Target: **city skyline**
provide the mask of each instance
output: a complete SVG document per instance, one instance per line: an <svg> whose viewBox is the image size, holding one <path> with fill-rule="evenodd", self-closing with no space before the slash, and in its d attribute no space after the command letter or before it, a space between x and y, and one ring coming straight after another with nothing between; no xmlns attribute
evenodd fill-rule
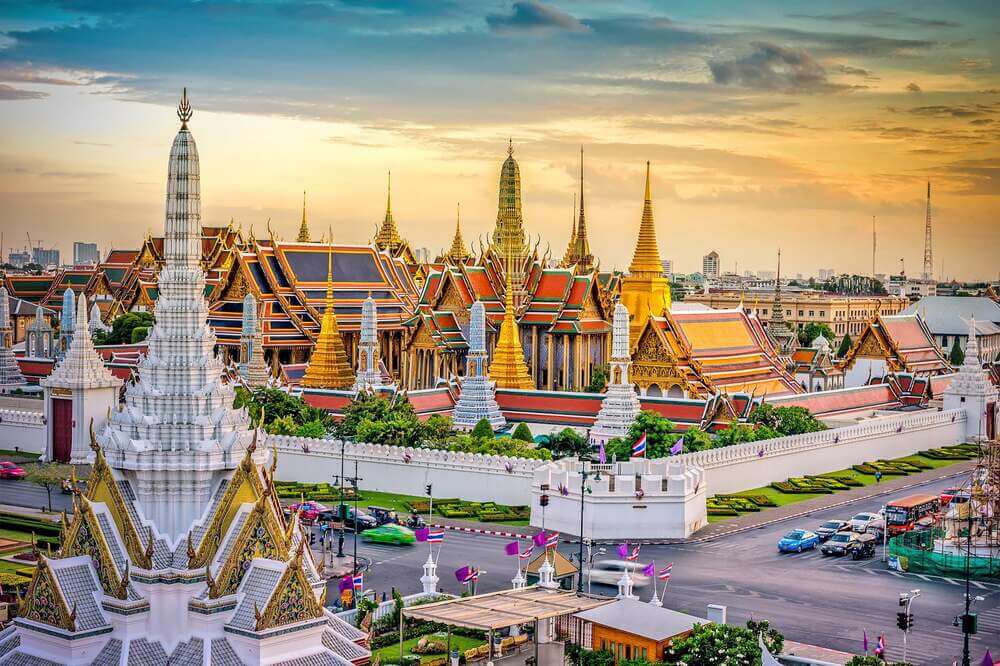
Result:
<svg viewBox="0 0 1000 666"><path fill-rule="evenodd" d="M704 253L719 251L723 271L770 270L780 245L786 274L813 275L821 266L864 275L871 272L871 215L879 219L878 273L921 273L926 181L933 181L934 250L937 278L996 279L998 132L1000 85L995 69L997 9L983 2L887 9L859 1L834 14L813 2L789 11L772 2L734 13L735 4L681 5L523 2L470 4L174 3L144 7L43 2L0 7L0 115L8 139L0 157L5 252L25 244L24 232L69 256L73 240L96 241L101 248L135 247L163 216L161 135L174 125L173 107L180 87L189 86L203 163L204 221L212 226L235 222L262 235L269 217L276 234L293 239L301 217L301 191L307 189L309 221L346 243L366 243L384 214L386 171L393 171L393 211L401 233L414 247L447 248L454 230L455 202L461 202L463 236L477 246L495 224L497 178L510 136L522 171L526 230L559 255L569 233L581 145L586 149L588 225L603 268L626 268L641 214L644 161L652 160L652 192L661 252L681 274L699 270Z"/></svg>

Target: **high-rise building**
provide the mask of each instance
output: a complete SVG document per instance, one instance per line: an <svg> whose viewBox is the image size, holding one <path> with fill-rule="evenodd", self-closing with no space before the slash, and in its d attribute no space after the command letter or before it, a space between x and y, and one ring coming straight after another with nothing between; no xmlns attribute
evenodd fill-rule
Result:
<svg viewBox="0 0 1000 666"><path fill-rule="evenodd" d="M673 259L664 259L660 262L663 268L663 276L668 278L673 276L674 272L673 267Z"/></svg>
<svg viewBox="0 0 1000 666"><path fill-rule="evenodd" d="M15 267L20 268L31 262L32 258L31 254L26 251L10 251L8 259L9 263Z"/></svg>
<svg viewBox="0 0 1000 666"><path fill-rule="evenodd" d="M99 251L96 243L89 243L76 241L73 245L73 261L74 265L91 264L97 264L99 261Z"/></svg>
<svg viewBox="0 0 1000 666"><path fill-rule="evenodd" d="M44 267L52 265L56 266L60 265L60 250L53 248L48 248L36 247L32 249L32 262L40 265Z"/></svg>
<svg viewBox="0 0 1000 666"><path fill-rule="evenodd" d="M716 278L720 275L721 265L719 254L714 250L703 257L703 264L702 273L705 278Z"/></svg>

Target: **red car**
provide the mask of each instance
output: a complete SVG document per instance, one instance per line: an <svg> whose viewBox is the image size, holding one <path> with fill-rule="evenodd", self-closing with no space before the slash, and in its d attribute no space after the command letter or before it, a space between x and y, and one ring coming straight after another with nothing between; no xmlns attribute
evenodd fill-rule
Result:
<svg viewBox="0 0 1000 666"><path fill-rule="evenodd" d="M321 512L329 510L323 505L314 501L307 501L300 503L296 503L289 506L289 513L295 513L301 509L301 518L304 522L309 523L315 522Z"/></svg>
<svg viewBox="0 0 1000 666"><path fill-rule="evenodd" d="M9 461L0 462L0 479L23 479L26 475L25 470L19 466Z"/></svg>

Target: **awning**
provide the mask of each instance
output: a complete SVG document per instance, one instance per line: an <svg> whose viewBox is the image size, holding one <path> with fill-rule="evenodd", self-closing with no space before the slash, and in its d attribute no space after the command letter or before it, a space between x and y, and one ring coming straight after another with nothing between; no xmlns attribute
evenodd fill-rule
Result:
<svg viewBox="0 0 1000 666"><path fill-rule="evenodd" d="M572 614L614 602L613 598L589 596L562 590L554 590L534 586L515 590L508 590L405 608L403 614L405 618L422 620L481 630L489 630L530 623L538 620Z"/></svg>

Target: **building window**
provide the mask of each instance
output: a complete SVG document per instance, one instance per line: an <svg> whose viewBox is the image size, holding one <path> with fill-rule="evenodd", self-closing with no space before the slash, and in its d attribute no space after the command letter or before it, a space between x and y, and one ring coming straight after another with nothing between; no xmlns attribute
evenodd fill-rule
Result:
<svg viewBox="0 0 1000 666"><path fill-rule="evenodd" d="M941 344L942 348L946 348L948 345L948 336L946 335L942 336L942 340Z"/></svg>
<svg viewBox="0 0 1000 666"><path fill-rule="evenodd" d="M814 312L816 311L810 310L809 312L809 316L812 317L814 316Z"/></svg>
<svg viewBox="0 0 1000 666"><path fill-rule="evenodd" d="M798 312L798 316L801 317L803 316L804 312L803 310L799 310Z"/></svg>
<svg viewBox="0 0 1000 666"><path fill-rule="evenodd" d="M825 311L821 310L819 314L820 317L825 317Z"/></svg>

